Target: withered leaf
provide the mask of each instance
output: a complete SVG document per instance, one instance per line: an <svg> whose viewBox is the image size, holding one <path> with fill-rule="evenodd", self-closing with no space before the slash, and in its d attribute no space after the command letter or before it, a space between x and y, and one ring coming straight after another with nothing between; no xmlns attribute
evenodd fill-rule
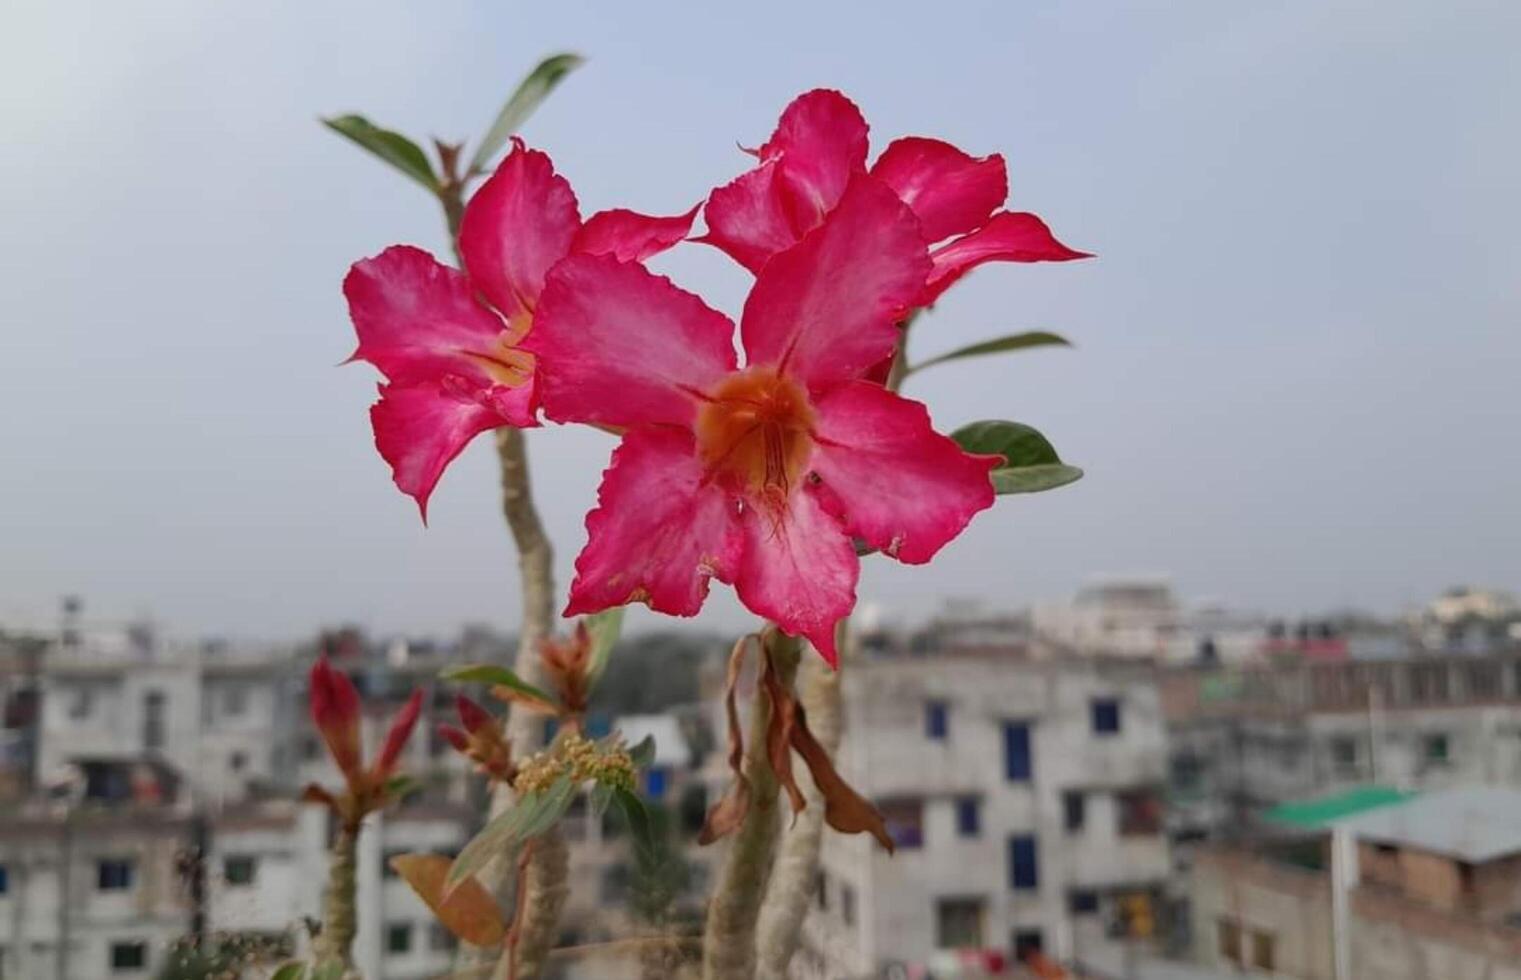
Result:
<svg viewBox="0 0 1521 980"><path fill-rule="evenodd" d="M739 827L748 811L751 793L749 783L742 771L744 750L743 733L740 725L736 701L736 688L748 646L752 638L748 635L739 639L732 650L727 669L725 696L728 736L728 764L734 776L734 783L709 810L698 838L699 845L706 845L732 832Z"/></svg>
<svg viewBox="0 0 1521 980"><path fill-rule="evenodd" d="M406 854L392 857L388 863L406 881L447 929L460 939L475 946L490 947L498 945L504 937L505 929L497 903L488 891L473 877L465 879L445 894L445 885L451 864L449 856L435 854Z"/></svg>
<svg viewBox="0 0 1521 980"><path fill-rule="evenodd" d="M894 844L887 832L884 820L875 807L847 784L835 769L827 753L817 741L808 727L805 710L799 703L791 733L792 746L806 762L815 784L825 799L825 819L829 826L842 833L870 832L889 853L894 852Z"/></svg>
<svg viewBox="0 0 1521 980"><path fill-rule="evenodd" d="M764 667L761 682L770 704L766 738L768 758L773 772L778 782L787 792L794 816L806 807L806 800L798 785L792 770L792 750L790 745L796 714L800 707L793 694L782 681L775 667L770 652L763 646Z"/></svg>

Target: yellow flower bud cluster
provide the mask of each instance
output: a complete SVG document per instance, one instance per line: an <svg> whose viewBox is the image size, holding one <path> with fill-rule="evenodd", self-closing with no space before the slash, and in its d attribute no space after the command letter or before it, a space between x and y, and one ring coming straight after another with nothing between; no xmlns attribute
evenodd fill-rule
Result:
<svg viewBox="0 0 1521 980"><path fill-rule="evenodd" d="M578 733L568 733L548 750L532 755L522 763L513 787L520 795L545 791L562 777L569 776L571 781L578 784L590 780L613 787L633 791L635 784L635 768L628 751L620 745L601 745Z"/></svg>

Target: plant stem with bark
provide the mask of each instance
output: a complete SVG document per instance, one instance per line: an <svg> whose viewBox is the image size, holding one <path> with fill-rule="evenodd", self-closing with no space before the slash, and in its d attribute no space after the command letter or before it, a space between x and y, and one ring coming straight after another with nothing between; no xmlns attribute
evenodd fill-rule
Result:
<svg viewBox="0 0 1521 980"><path fill-rule="evenodd" d="M778 803L779 783L768 758L767 733L773 706L758 683L745 755L744 774L750 785L749 808L730 845L718 885L709 906L703 946L703 980L749 980L756 971L756 926L772 869L782 824ZM792 688L801 656L801 642L772 627L763 633L764 655L770 657L783 687Z"/></svg>
<svg viewBox="0 0 1521 980"><path fill-rule="evenodd" d="M343 965L343 977L353 973L352 946L357 929L356 890L356 855L359 824L345 821L331 847L328 880L322 899L322 926L313 943L313 960L319 967L335 960Z"/></svg>

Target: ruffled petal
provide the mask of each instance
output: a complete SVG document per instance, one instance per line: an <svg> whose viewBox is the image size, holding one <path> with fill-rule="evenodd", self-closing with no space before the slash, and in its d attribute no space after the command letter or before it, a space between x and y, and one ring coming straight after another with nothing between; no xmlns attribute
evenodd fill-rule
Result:
<svg viewBox="0 0 1521 980"><path fill-rule="evenodd" d="M908 137L892 141L873 166L870 172L894 190L919 218L927 241L933 243L952 236L968 233L980 227L1007 197L1007 177L1004 159L996 154L981 158L972 157L949 143L923 137Z"/></svg>
<svg viewBox="0 0 1521 980"><path fill-rule="evenodd" d="M465 275L440 263L423 250L408 246L392 246L374 257L353 264L342 286L359 343L351 359L367 361L377 367L393 384L410 385L453 373L487 382L500 354L504 323L475 300Z"/></svg>
<svg viewBox="0 0 1521 980"><path fill-rule="evenodd" d="M762 162L781 161L782 201L795 233L800 236L817 226L841 199L854 175L864 172L868 146L868 126L858 107L838 91L819 89L802 94L786 107L771 138L758 151Z"/></svg>
<svg viewBox="0 0 1521 980"><path fill-rule="evenodd" d="M1090 253L1073 250L1057 241L1046 224L1034 214L1000 212L975 232L935 249L931 254L934 269L929 277L925 304L932 302L964 275L980 264L990 261L1032 262L1073 260L1091 257Z"/></svg>
<svg viewBox="0 0 1521 980"><path fill-rule="evenodd" d="M370 410L377 449L392 468L394 481L400 490L416 499L425 522L428 500L444 469L477 434L508 423L504 410L531 421L531 414L524 411L533 394L527 386L521 389L473 390L453 379L444 383L413 386L381 386L381 398Z"/></svg>
<svg viewBox="0 0 1521 980"><path fill-rule="evenodd" d="M940 548L959 534L976 513L993 505L995 497L989 474L998 458L967 454L951 439L934 431L925 406L866 382L852 382L834 388L815 401L816 423L812 470L823 481L820 490L827 504L840 515L848 532L904 563L917 564L929 561Z"/></svg>
<svg viewBox="0 0 1521 980"><path fill-rule="evenodd" d="M771 162L744 174L731 183L713 191L704 209L704 217L709 231L696 241L714 245L754 274L758 272L773 255L795 244L799 238L783 208L779 186L779 163Z"/></svg>
<svg viewBox="0 0 1521 980"><path fill-rule="evenodd" d="M886 186L864 174L856 179L827 220L795 246L775 256L763 269L745 304L741 332L750 365L771 365L811 386L852 379L892 353L897 337L896 323L921 294L930 265L918 224L902 201Z"/></svg>
<svg viewBox="0 0 1521 980"><path fill-rule="evenodd" d="M740 519L744 532L744 546L735 583L739 598L751 611L773 621L789 634L807 637L832 665L838 664L834 628L853 608L860 565L853 544L836 518L830 515L814 493L803 487L789 496L786 508L779 516L764 503L746 507Z"/></svg>
<svg viewBox="0 0 1521 980"><path fill-rule="evenodd" d="M688 235L700 205L682 215L663 217L649 216L625 209L614 209L600 212L591 216L575 235L570 247L572 253L612 255L621 261L642 261L677 244Z"/></svg>
<svg viewBox="0 0 1521 980"><path fill-rule="evenodd" d="M695 297L634 263L621 263L609 256L572 255L557 265L549 277L535 323L523 346L537 355L543 408L551 420L623 426L667 423L691 426L699 393L736 367L732 322Z"/></svg>
<svg viewBox="0 0 1521 980"><path fill-rule="evenodd" d="M742 546L734 501L706 478L691 434L676 428L634 430L625 436L602 479L598 507L587 516L588 543L576 560L576 574L565 615L587 614L634 601L644 602L657 612L690 617L698 612L707 594L710 577L732 582Z"/></svg>
<svg viewBox="0 0 1521 980"><path fill-rule="evenodd" d="M464 212L459 235L460 250L470 278L491 303L509 319L520 320L534 312L547 270L570 251L571 243L581 225L576 199L568 181L555 173L550 158L541 151L527 149L521 140L514 139L512 150L471 199Z"/></svg>

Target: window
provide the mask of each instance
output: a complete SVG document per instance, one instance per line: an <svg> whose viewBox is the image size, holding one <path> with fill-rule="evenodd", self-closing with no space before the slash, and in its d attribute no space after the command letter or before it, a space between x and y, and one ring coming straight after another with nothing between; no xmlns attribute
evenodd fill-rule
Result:
<svg viewBox="0 0 1521 980"><path fill-rule="evenodd" d="M1086 796L1082 791L1068 791L1063 794L1063 819L1064 829L1069 833L1076 833L1082 830L1085 824Z"/></svg>
<svg viewBox="0 0 1521 980"><path fill-rule="evenodd" d="M855 906L855 892L853 886L842 883L840 890L841 906L841 917L845 926L854 926L856 917Z"/></svg>
<svg viewBox="0 0 1521 980"><path fill-rule="evenodd" d="M1069 911L1074 915L1079 915L1097 913L1100 907L1100 900L1097 892L1090 889L1078 889L1071 892L1069 896Z"/></svg>
<svg viewBox="0 0 1521 980"><path fill-rule="evenodd" d="M1357 741L1353 736L1332 736L1329 742L1329 752L1334 771L1339 772L1355 771L1357 764Z"/></svg>
<svg viewBox="0 0 1521 980"><path fill-rule="evenodd" d="M1231 920L1220 918L1216 924L1217 952L1221 960L1232 963L1243 964L1242 953L1242 941L1241 930L1238 924Z"/></svg>
<svg viewBox="0 0 1521 980"><path fill-rule="evenodd" d="M879 807L889 836L897 847L907 849L923 847L923 801L915 798L900 798L883 801Z"/></svg>
<svg viewBox="0 0 1521 980"><path fill-rule="evenodd" d="M139 971L145 969L147 965L147 943L139 941L115 942L110 946L110 964L112 972L124 972Z"/></svg>
<svg viewBox="0 0 1521 980"><path fill-rule="evenodd" d="M251 885L255 882L257 871L257 862L255 857L246 855L230 855L224 858L223 867L223 877L228 885L239 886Z"/></svg>
<svg viewBox="0 0 1521 980"><path fill-rule="evenodd" d="M1111 698L1093 699L1091 706L1091 724L1093 733L1097 735L1113 735L1121 732L1121 708L1118 700Z"/></svg>
<svg viewBox="0 0 1521 980"><path fill-rule="evenodd" d="M115 890L126 890L132 888L134 875L134 863L129 859L104 859L97 862L97 880L98 890L104 891Z"/></svg>
<svg viewBox="0 0 1521 980"><path fill-rule="evenodd" d="M410 952L412 944L413 925L408 922L389 924L386 929L386 951L391 954L404 954Z"/></svg>
<svg viewBox="0 0 1521 980"><path fill-rule="evenodd" d="M668 772L662 767L652 767L645 772L645 790L648 798L658 800L663 798L666 792Z"/></svg>
<svg viewBox="0 0 1521 980"><path fill-rule="evenodd" d="M454 935L439 922L431 922L429 928L429 947L432 951L439 952L451 951L457 947L457 941Z"/></svg>
<svg viewBox="0 0 1521 980"><path fill-rule="evenodd" d="M8 867L5 865L0 865L0 895L8 894Z"/></svg>
<svg viewBox="0 0 1521 980"><path fill-rule="evenodd" d="M1018 835L1009 838L1009 866L1011 887L1016 890L1032 890L1038 888L1038 859L1036 838L1031 835Z"/></svg>
<svg viewBox="0 0 1521 980"><path fill-rule="evenodd" d="M1449 761L1450 744L1448 735L1444 733L1436 733L1423 736L1423 757L1429 763L1444 763Z"/></svg>
<svg viewBox="0 0 1521 980"><path fill-rule="evenodd" d="M247 690L242 684L236 684L228 687L223 693L222 700L222 710L225 715L232 717L241 716L247 709Z"/></svg>
<svg viewBox="0 0 1521 980"><path fill-rule="evenodd" d="M320 744L317 737L313 735L306 735L301 739L300 746L300 754L302 759L308 761L316 760L320 755Z"/></svg>
<svg viewBox="0 0 1521 980"><path fill-rule="evenodd" d="M1269 933L1258 931L1252 931L1252 964L1255 968L1272 973L1275 969L1275 937Z"/></svg>
<svg viewBox="0 0 1521 980"><path fill-rule="evenodd" d="M1016 961L1023 962L1035 954L1043 953L1043 935L1040 929L1021 929L1014 932L1013 940L1014 956Z"/></svg>
<svg viewBox="0 0 1521 980"><path fill-rule="evenodd" d="M983 944L983 901L979 898L949 898L936 901L936 948L943 949L981 948Z"/></svg>
<svg viewBox="0 0 1521 980"><path fill-rule="evenodd" d="M948 735L948 707L944 701L930 701L925 703L925 733L928 738L936 740L945 740Z"/></svg>
<svg viewBox="0 0 1521 980"><path fill-rule="evenodd" d="M143 746L145 751L155 751L163 748L166 740L165 725L165 711L166 697L162 691L150 691L144 695L144 707L142 737Z"/></svg>
<svg viewBox="0 0 1521 980"><path fill-rule="evenodd" d="M1160 802L1156 794L1148 789L1121 791L1116 794L1118 832L1120 836L1142 836L1155 835L1161 832L1162 815Z"/></svg>
<svg viewBox="0 0 1521 980"><path fill-rule="evenodd" d="M1004 748L1006 777L1009 781L1024 782L1031 781L1033 774L1033 760L1031 754L1030 727L1027 723L1011 722L1004 725Z"/></svg>
<svg viewBox="0 0 1521 980"><path fill-rule="evenodd" d="M956 800L956 818L958 835L962 837L976 837L980 835L980 800L976 797L963 797Z"/></svg>
<svg viewBox="0 0 1521 980"><path fill-rule="evenodd" d="M72 692L67 711L69 718L73 720L82 720L88 718L92 711L93 705L93 694L87 687Z"/></svg>
<svg viewBox="0 0 1521 980"><path fill-rule="evenodd" d="M246 768L248 759L247 754L242 751L236 751L230 754L228 764L231 771L236 773L241 772Z"/></svg>

